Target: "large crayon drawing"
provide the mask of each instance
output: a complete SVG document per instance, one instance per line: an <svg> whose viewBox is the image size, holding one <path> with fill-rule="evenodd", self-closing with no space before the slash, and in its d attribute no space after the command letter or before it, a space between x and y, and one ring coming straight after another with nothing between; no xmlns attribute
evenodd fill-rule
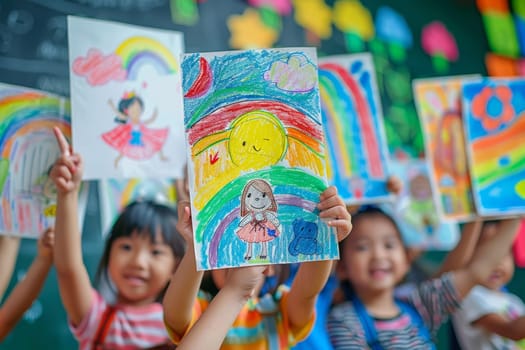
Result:
<svg viewBox="0 0 525 350"><path fill-rule="evenodd" d="M84 179L92 179L154 177L159 178L182 177L182 170L185 162L182 93L179 57L182 53L182 34L121 24L69 16L68 22L72 107L73 144L76 150L84 155L85 167Z"/></svg>
<svg viewBox="0 0 525 350"><path fill-rule="evenodd" d="M461 84L476 77L464 77L453 77L415 80L413 84L416 105L423 130L427 157L431 171L431 178L438 208L445 218L463 221L471 219L475 216L475 211L465 146L465 142L461 104Z"/></svg>
<svg viewBox="0 0 525 350"><path fill-rule="evenodd" d="M512 80L500 81L487 79L480 82L467 83L463 87L463 113L468 144L467 148L470 162L470 168L476 206L479 215L506 215L521 214L525 213L525 148L522 143L525 138L525 80Z"/></svg>
<svg viewBox="0 0 525 350"><path fill-rule="evenodd" d="M52 130L53 126L59 127L66 136L70 137L69 103L66 99L46 93L25 88L0 84L0 186L2 205L2 209L0 213L0 232L25 236L36 237L46 228L54 223L55 212L56 190L48 175L52 166L59 155L59 149Z"/></svg>
<svg viewBox="0 0 525 350"><path fill-rule="evenodd" d="M319 60L319 80L323 122L327 138L328 151L327 166L327 175L329 182L337 187L339 193L347 203L351 204L384 200L388 195L386 187L386 181L388 173L387 162L388 150L383 125L383 119L371 54L350 55L326 57Z"/></svg>
<svg viewBox="0 0 525 350"><path fill-rule="evenodd" d="M189 156L190 191L192 202L198 269L212 269L221 267L331 259L338 256L337 244L333 230L320 220L316 206L320 194L326 187L324 136L321 117L315 51L311 49L274 49L221 53L193 54L185 57L183 62L185 101L185 122Z"/></svg>

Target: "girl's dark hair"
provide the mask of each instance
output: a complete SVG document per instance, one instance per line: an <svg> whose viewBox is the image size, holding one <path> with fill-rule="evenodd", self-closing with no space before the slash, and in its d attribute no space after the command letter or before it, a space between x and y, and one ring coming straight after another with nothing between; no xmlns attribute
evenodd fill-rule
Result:
<svg viewBox="0 0 525 350"><path fill-rule="evenodd" d="M368 205L364 205L354 214L352 216L352 222L354 229L358 224L360 220L367 219L372 219L380 217L387 219L396 229L396 230L402 243L403 239L401 232L398 225L392 217L380 208L376 206ZM346 300L351 300L355 293L355 291L350 281L346 280L342 280L340 283L341 288L344 293ZM340 262L343 261L344 255L344 247L346 239L339 243Z"/></svg>
<svg viewBox="0 0 525 350"><path fill-rule="evenodd" d="M111 287L107 266L108 266L111 248L115 240L122 237L129 237L133 234L148 235L152 242L155 242L157 233L160 233L165 244L169 245L176 259L181 259L185 252L186 247L184 239L175 228L176 223L178 218L177 213L173 208L150 200L142 200L140 201L134 201L125 207L113 225L106 240L103 254L96 273L96 279L97 285L104 283ZM159 296L158 301L162 298L164 291Z"/></svg>
<svg viewBox="0 0 525 350"><path fill-rule="evenodd" d="M124 98L119 101L118 108L119 111L125 114L125 110L127 110L129 106L133 104L136 100L143 109L144 105L143 101L140 97L136 96L131 96L133 97L125 98Z"/></svg>
<svg viewBox="0 0 525 350"><path fill-rule="evenodd" d="M143 107L144 109L144 104L142 99L138 96L133 96L128 98L124 98L119 101L118 108L119 111L124 114L127 115L126 111L129 107L131 105L136 101L138 102L142 109ZM122 119L120 116L116 116L114 120L117 123L126 124L127 120L126 119Z"/></svg>

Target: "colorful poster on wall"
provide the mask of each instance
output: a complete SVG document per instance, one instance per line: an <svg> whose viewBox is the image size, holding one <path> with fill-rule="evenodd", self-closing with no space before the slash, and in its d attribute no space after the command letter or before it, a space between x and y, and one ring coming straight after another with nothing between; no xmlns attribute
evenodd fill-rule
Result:
<svg viewBox="0 0 525 350"><path fill-rule="evenodd" d="M56 125L69 139L71 134L69 111L69 101L65 98L32 89L4 84L0 84L0 188L2 207L0 214L0 234L15 235L36 238L47 228L54 224L56 205L56 189L49 177L50 170L60 153L52 128ZM83 220L87 194L87 186L83 186L79 209L79 216Z"/></svg>
<svg viewBox="0 0 525 350"><path fill-rule="evenodd" d="M338 258L337 240L333 230L320 220L316 207L320 194L327 186L325 160L325 144L320 107L316 54L313 48L291 48L209 53L186 55L183 62L185 101L185 124L187 133L189 182L198 269L209 269L256 264L287 263Z"/></svg>
<svg viewBox="0 0 525 350"><path fill-rule="evenodd" d="M371 54L355 54L326 57L319 60L319 86L321 101L321 108L328 149L327 166L327 175L329 183L335 185L347 204L351 204L384 201L389 195L386 184L388 173L388 151L383 124L383 119Z"/></svg>
<svg viewBox="0 0 525 350"><path fill-rule="evenodd" d="M467 221L473 219L475 215L475 210L470 177L468 169L461 105L461 82L471 81L480 78L476 76L463 76L413 80L413 86L416 105L423 130L427 158L431 172L431 179L439 211L447 219L458 221Z"/></svg>
<svg viewBox="0 0 525 350"><path fill-rule="evenodd" d="M180 33L68 16L68 29L72 114L73 146L83 156L85 164L84 179L127 178L181 178L185 162L183 112L180 59L183 49L183 37Z"/></svg>
<svg viewBox="0 0 525 350"><path fill-rule="evenodd" d="M401 230L404 242L408 246L421 248L427 250L447 250L454 247L459 237L459 226L455 223L444 222L439 215L432 189L428 162L424 159L416 159L412 160L391 160L391 167L392 173L403 181L403 189L395 203L393 211L393 215Z"/></svg>
<svg viewBox="0 0 525 350"><path fill-rule="evenodd" d="M99 191L101 222L102 230L103 235L108 235L111 227L124 207L136 200L152 200L156 202L168 205L175 206L176 195L173 180L169 179L109 179L98 181L99 185Z"/></svg>
<svg viewBox="0 0 525 350"><path fill-rule="evenodd" d="M482 216L525 214L525 149L522 144L525 139L525 80L493 80L487 79L479 82L466 83L463 87L463 110L470 169L474 196L477 212Z"/></svg>

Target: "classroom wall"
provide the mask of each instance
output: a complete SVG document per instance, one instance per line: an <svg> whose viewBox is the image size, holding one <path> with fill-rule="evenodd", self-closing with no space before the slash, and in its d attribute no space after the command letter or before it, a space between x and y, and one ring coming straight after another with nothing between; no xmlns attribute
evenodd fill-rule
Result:
<svg viewBox="0 0 525 350"><path fill-rule="evenodd" d="M182 0L3 0L0 3L0 81L44 90L68 96L69 92L66 18L69 14L184 32L186 52L229 50L230 33L226 24L230 15L241 15L249 6L250 1L234 0L202 0L198 2L198 18L193 25L180 24L175 5L187 3ZM386 112L399 105L398 97L387 94L386 85L391 85L410 94L410 81L415 78L463 74L486 74L483 58L488 49L480 17L473 0L408 1L404 0L360 0L369 11L373 20L377 20L378 10L387 4L405 20L413 36L412 45L400 49L383 42L384 56L393 51L406 56L389 60L380 72L383 108ZM71 349L77 346L68 329L65 312L60 302L55 273L52 272L39 299L12 333L0 346L0 350L51 347L59 349ZM319 56L348 53L354 51L347 41L347 37L336 25L331 26L331 35L317 40L311 31L298 24L293 13L281 18L280 31L275 47L300 46L317 46ZM441 21L454 36L459 48L458 61L450 62L446 71L439 71L421 47L421 29L433 21ZM84 258L91 276L93 276L103 248L100 226L97 187L91 185L83 233ZM31 263L36 251L36 241L23 239L19 257L9 291ZM391 143L402 146L414 142L415 137L410 131L397 129L398 134ZM515 278L508 288L525 297L525 285L516 282L525 278L525 270L517 270ZM441 252L431 252L422 257L423 263L432 266L439 264L445 254ZM448 340L446 332L440 332L439 349L446 349ZM363 42L362 50L374 49L369 42ZM336 1L325 1L329 9L333 9ZM404 106L410 106L410 102L403 101ZM418 132L416 119L415 127Z"/></svg>

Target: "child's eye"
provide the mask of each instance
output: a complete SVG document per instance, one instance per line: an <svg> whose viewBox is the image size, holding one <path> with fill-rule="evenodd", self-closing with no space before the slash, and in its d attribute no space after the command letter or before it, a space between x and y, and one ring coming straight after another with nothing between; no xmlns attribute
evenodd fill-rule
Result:
<svg viewBox="0 0 525 350"><path fill-rule="evenodd" d="M131 245L127 243L121 243L119 246L120 249L126 251L130 251L131 249Z"/></svg>
<svg viewBox="0 0 525 350"><path fill-rule="evenodd" d="M355 248L358 251L366 251L368 248L368 246L364 244L358 244L360 245L356 245Z"/></svg>
<svg viewBox="0 0 525 350"><path fill-rule="evenodd" d="M152 252L153 255L156 256L162 255L164 254L164 250L160 249L153 249Z"/></svg>
<svg viewBox="0 0 525 350"><path fill-rule="evenodd" d="M397 247L397 243L395 242L386 242L385 245L386 249L393 249Z"/></svg>

